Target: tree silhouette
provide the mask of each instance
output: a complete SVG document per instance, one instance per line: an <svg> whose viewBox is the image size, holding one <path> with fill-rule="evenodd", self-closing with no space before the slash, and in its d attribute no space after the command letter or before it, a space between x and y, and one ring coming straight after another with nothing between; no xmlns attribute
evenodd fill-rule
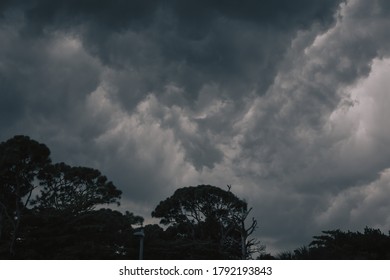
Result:
<svg viewBox="0 0 390 280"><path fill-rule="evenodd" d="M30 203L37 208L53 209L66 212L77 213L85 212L93 209L98 205L114 203L119 204L119 200L122 192L116 188L112 182L108 182L106 177L102 175L99 170L85 167L73 167L69 166L64 163L59 163L47 167L41 174L39 178L41 181L40 185L43 187L35 199Z"/></svg>
<svg viewBox="0 0 390 280"><path fill-rule="evenodd" d="M85 167L71 167L64 163L52 164L49 157L50 151L46 146L35 141L26 136L16 136L0 144L0 258L33 259L111 259L133 258L136 254L134 242L132 225L141 223L143 218L128 212L124 214L110 209L96 209L106 204L119 204L121 193L119 189L96 169ZM34 190L39 188L39 194L32 198Z"/></svg>
<svg viewBox="0 0 390 280"><path fill-rule="evenodd" d="M180 250L185 254L185 258L191 258L196 259L209 258L248 258L251 252L251 247L258 244L254 239L248 240L248 236L252 234L257 225L257 221L253 219L249 227L245 227L245 222L251 209L248 210L247 203L237 197L230 191L223 190L214 186L206 185L200 185L195 187L193 186L177 189L172 196L160 202L152 213L153 217L161 218L161 223L168 226L167 233L170 233L174 242L175 250Z"/></svg>
<svg viewBox="0 0 390 280"><path fill-rule="evenodd" d="M32 208L30 212L30 219L25 222L23 234L19 240L19 247L24 248L25 258L87 259L112 259L124 257L129 255L128 249L132 238L132 224L139 223L142 219L129 213L124 214L108 209L93 210L98 206L114 203L119 204L121 192L96 169L84 167L71 167L62 162L46 167L39 177L41 189L39 194L31 202ZM34 249L29 251L27 248Z"/></svg>
<svg viewBox="0 0 390 280"><path fill-rule="evenodd" d="M320 259L390 259L390 236L384 234L378 229L374 229L366 227L363 233L359 232L353 232L349 231L345 232L340 230L323 231L323 235L313 237L314 239L310 244L310 254L313 258Z"/></svg>
<svg viewBox="0 0 390 280"><path fill-rule="evenodd" d="M298 259L305 260L312 259L335 260L354 260L356 259L369 260L390 259L390 236L383 233L378 229L374 229L366 227L363 233L358 231L356 232L336 230L323 231L321 235L313 237L313 241L308 246L304 246L294 250L293 252L284 252L278 255L278 259Z"/></svg>
<svg viewBox="0 0 390 280"><path fill-rule="evenodd" d="M0 241L5 240L9 249L9 254L14 255L14 246L19 229L23 214L29 202L33 191L37 186L36 181L41 172L50 162L50 150L43 144L31 139L27 136L16 136L0 144Z"/></svg>
<svg viewBox="0 0 390 280"><path fill-rule="evenodd" d="M137 253L133 233L133 225L139 223L139 218L129 213L123 214L118 211L107 209L100 209L84 212L74 216L66 215L62 212L57 210L41 210L38 212L32 212L22 226L17 245L18 258L23 259L125 259L136 258Z"/></svg>

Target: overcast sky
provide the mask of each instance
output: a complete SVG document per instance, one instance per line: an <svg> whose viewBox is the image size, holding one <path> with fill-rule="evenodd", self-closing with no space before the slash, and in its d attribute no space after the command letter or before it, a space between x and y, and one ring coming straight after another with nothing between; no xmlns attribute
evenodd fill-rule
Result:
<svg viewBox="0 0 390 280"><path fill-rule="evenodd" d="M123 191L122 208L143 216L148 220L154 207L180 187L201 184L210 184L224 188L229 184L238 196L247 200L259 222L258 236L271 252L292 249L308 243L312 236L328 229L362 230L367 225L387 232L390 228L390 56L390 0L286 0L132 1L52 0L2 1L0 6L0 141L4 141L17 134L24 134L47 145L52 152L52 161L97 168Z"/></svg>

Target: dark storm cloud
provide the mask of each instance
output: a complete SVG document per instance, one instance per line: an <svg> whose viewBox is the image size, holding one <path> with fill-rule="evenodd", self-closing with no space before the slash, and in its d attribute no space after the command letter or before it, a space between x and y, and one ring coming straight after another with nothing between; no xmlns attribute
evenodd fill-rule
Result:
<svg viewBox="0 0 390 280"><path fill-rule="evenodd" d="M75 1L77 0L61 0L56 2L45 0L34 0L30 1L11 1L4 3L2 8L3 13L14 9L23 11L28 21L30 30L41 32L45 27L52 26L55 28L64 28L79 24L88 23L89 21L98 22L102 26L108 26L113 29L126 27L129 24L141 19L145 20L152 15L158 1L143 1L139 0L127 1L120 0L112 1L102 1L98 2L89 0Z"/></svg>
<svg viewBox="0 0 390 280"><path fill-rule="evenodd" d="M259 232L271 249L279 249L301 245L321 230L347 225L351 228L367 225L379 225L386 231L390 220L382 212L369 219L376 205L383 205L382 197L390 197L388 190L390 155L384 147L390 142L390 136L386 129L388 121L386 72L390 46L388 26L389 4L385 1L352 0L338 6L342 1L108 1L36 1L0 2L0 60L1 124L0 137L4 140L16 134L26 134L50 146L54 160L98 168L124 192L124 209L147 216L157 202L172 194L177 187L206 183L221 186L232 183L234 192L248 200L261 224Z"/></svg>
<svg viewBox="0 0 390 280"><path fill-rule="evenodd" d="M131 107L150 91L161 91L167 83L175 83L184 88L183 94L191 100L196 100L199 91L205 83L216 82L231 90L226 93L231 96L236 92L247 92L255 89L258 94L263 94L271 82L278 63L296 30L316 22L329 24L339 1L300 1L220 1L111 1L95 3L91 1L32 1L26 4L22 1L17 7L21 8L26 18L25 33L40 34L44 31L62 29L71 32L81 33L81 39L88 50L99 57L104 63L114 67L136 69L137 77L131 78L132 94L121 93L120 97Z"/></svg>
<svg viewBox="0 0 390 280"><path fill-rule="evenodd" d="M354 98L359 99L370 93L374 101L367 98L359 102L373 102L378 105L384 98L377 89L368 88L359 95L351 96L351 89L346 89L361 79L369 79L375 57L382 58L389 55L389 36L387 15L379 5L362 1L350 1L348 5L341 8L337 25L322 33L315 29L298 34L278 71L273 84L265 95L258 98L249 108L247 114L237 125L241 130L241 155L236 158L234 169L245 176L256 178L263 190L257 193L264 212L259 214L265 224L265 231L271 230L268 236L280 236L282 240L295 240L305 231L303 221L310 225L312 231L320 231L322 227L345 227L347 223L351 228L364 227L364 222L349 218L350 214L345 212L348 207L331 206L332 213L328 219L317 219L316 216L329 207L337 197L343 203L358 205L370 183L376 186L376 182L383 179L378 175L390 165L390 155L381 148L383 144L383 134L379 135L370 129L374 123L365 123L364 119L374 113L380 119L385 118L384 111L378 108L366 113L364 107L355 104ZM361 110L349 124L339 127L355 106ZM361 193L348 200L345 199L355 186L361 186ZM275 211L275 204L268 201L281 203L281 208ZM295 234L291 233L292 228L302 227ZM377 81L381 88L386 88L383 81ZM272 220L266 218L270 213L274 213ZM338 218L345 216L347 220ZM344 134L338 133L344 129ZM300 226L293 226L294 222ZM387 231L388 225L383 227Z"/></svg>
<svg viewBox="0 0 390 280"><path fill-rule="evenodd" d="M300 170L309 170L307 174L313 174L313 154L328 158L330 146L335 143L323 139L322 130L330 115L346 96L341 92L344 86L352 84L362 77L366 77L371 71L372 60L380 53L388 53L389 46L388 37L389 33L386 28L386 22L381 21L387 17L376 17L376 21L372 24L372 19L374 11L372 5L368 6L358 3L345 10L345 20L341 20L336 26L324 34L317 37L312 46L307 46L304 53L299 49L297 54L292 47L288 60L295 63L281 66L275 83L265 98L259 99L258 105L252 108L258 116L253 118L254 122L250 128L260 133L247 134L243 146L247 148L247 155L253 154L253 146L265 146L265 150L256 150L258 158L268 159L272 162L277 163L274 168L284 170L278 174L296 173ZM339 179L346 170L332 170L324 176L333 181L331 174L335 175L341 186L346 184ZM372 179L372 173L369 169L368 178ZM360 13L363 9L365 13L363 18ZM311 140L311 145L307 145L306 140ZM357 168L356 174L363 175ZM360 27L354 31L355 25Z"/></svg>
<svg viewBox="0 0 390 280"><path fill-rule="evenodd" d="M77 50L78 46L71 40L58 38L31 40L25 39L15 34L15 30L5 29L1 34L6 43L1 45L1 59L2 65L1 70L1 89L4 99L3 106L10 109L12 114L17 114L19 118L40 117L54 119L58 117L71 117L68 110L75 110L87 93L96 88L99 78L99 71L96 67L97 63L91 62L87 56ZM9 120L16 120L10 115Z"/></svg>
<svg viewBox="0 0 390 280"><path fill-rule="evenodd" d="M242 1L232 0L213 0L189 1L171 0L161 1L153 0L149 1L135 0L129 1L119 0L98 2L90 0L61 0L54 2L45 0L17 1L2 1L0 8L3 12L14 8L23 9L31 22L41 26L57 24L62 21L77 20L72 24L87 20L94 21L100 25L105 25L111 28L124 28L136 21L149 22L157 10L162 9L171 11L181 22L193 25L206 25L219 16L235 19L270 24L278 24L290 28L293 24L311 25L313 21L322 21L329 22L340 1L334 0L329 1L313 0L300 0L292 2L285 0L265 0L261 1L249 0Z"/></svg>

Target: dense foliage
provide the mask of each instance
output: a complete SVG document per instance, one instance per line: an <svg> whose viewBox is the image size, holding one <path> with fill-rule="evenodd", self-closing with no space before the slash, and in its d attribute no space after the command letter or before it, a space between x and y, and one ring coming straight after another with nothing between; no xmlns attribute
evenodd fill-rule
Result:
<svg viewBox="0 0 390 280"><path fill-rule="evenodd" d="M110 209L96 209L106 204L118 203L122 192L111 182L97 170L85 167L72 167L64 163L52 164L50 158L50 151L46 146L26 136L16 136L0 144L0 258L19 259L101 259L134 258L137 250L132 225L141 223L143 219L128 212L124 214ZM34 192L38 194L33 198Z"/></svg>
<svg viewBox="0 0 390 280"><path fill-rule="evenodd" d="M223 190L214 186L206 185L200 185L195 187L193 186L180 188L176 190L174 194L160 203L152 213L153 217L161 218L161 223L169 226L167 230L170 234L171 240L178 251L188 259L244 259L249 258L256 242L247 238L255 229L257 224L256 220L252 220L252 223L246 228L245 221L250 211L247 206L247 203L236 196L229 190Z"/></svg>
<svg viewBox="0 0 390 280"><path fill-rule="evenodd" d="M369 260L390 259L390 234L387 235L381 232L380 230L366 227L363 233L359 232L343 231L339 230L323 231L321 235L313 237L313 241L308 246L304 246L295 250L292 252L283 252L277 257L281 259L320 260Z"/></svg>

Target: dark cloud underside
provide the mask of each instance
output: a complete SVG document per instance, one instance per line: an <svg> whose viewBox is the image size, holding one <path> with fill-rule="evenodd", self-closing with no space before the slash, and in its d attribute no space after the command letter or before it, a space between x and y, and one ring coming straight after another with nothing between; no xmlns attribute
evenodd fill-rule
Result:
<svg viewBox="0 0 390 280"><path fill-rule="evenodd" d="M390 41L389 22L390 5L388 1L337 0L261 1L51 1L0 1L0 137L4 140L16 134L26 134L50 146L55 161L97 167L125 192L123 208L148 217L153 207L179 187L204 183L222 186L230 183L238 195L248 200L261 224L259 235L272 250L300 246L321 229L342 227L357 228L367 224L388 230L390 221L382 198L389 198L389 179L390 155L387 151L390 137L387 127L388 82Z"/></svg>

